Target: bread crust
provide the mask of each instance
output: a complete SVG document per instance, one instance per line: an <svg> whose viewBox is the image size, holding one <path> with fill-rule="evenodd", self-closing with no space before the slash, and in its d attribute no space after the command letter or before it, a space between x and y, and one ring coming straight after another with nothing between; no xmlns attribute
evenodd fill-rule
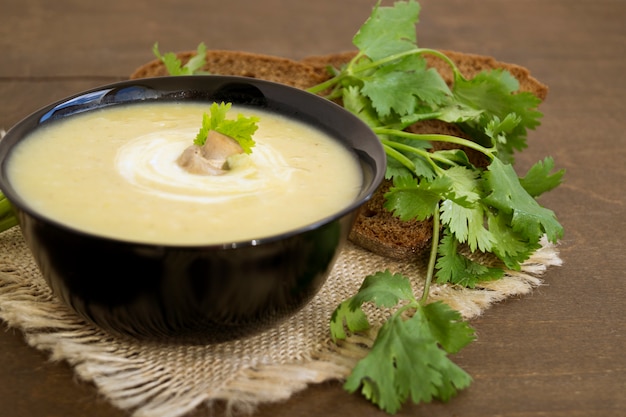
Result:
<svg viewBox="0 0 626 417"><path fill-rule="evenodd" d="M325 55L311 56L299 61L274 56L237 51L211 50L206 52L206 63L204 70L214 74L244 76L282 83L298 88L305 89L318 84L330 78L328 67L339 68L349 62L355 55L356 51L348 51ZM391 181L385 179L371 199L362 206L358 213L349 237L352 242L375 253L398 260L412 260L422 256L429 249L432 236L433 220L417 221L402 221L384 208L384 195L391 185ZM463 75L470 78L482 71L500 68L509 71L519 82L519 91L531 92L544 102L548 93L548 87L532 76L528 69L518 65L497 61L493 57L442 50L457 66ZM434 120L416 123L407 129L415 133L430 133L449 134L469 138L457 125ZM168 75L161 60L154 60L137 68L131 75L131 79ZM448 84L452 84L452 72L447 64L441 59L429 54L426 58L429 66L436 69ZM473 164L486 167L488 160L481 154L470 149L464 149ZM177 52L177 56L184 64L195 55L195 51ZM434 149L440 149L449 145L434 143Z"/></svg>
<svg viewBox="0 0 626 417"><path fill-rule="evenodd" d="M203 69L214 74L239 76L255 78L286 84L298 88L305 89L328 79L328 75L324 73L318 68L296 61L281 57L237 51L221 50L208 50L206 54L206 64ZM131 79L154 77L168 75L165 67L160 60L156 59L137 68L131 75ZM196 54L195 50L176 53L183 64Z"/></svg>

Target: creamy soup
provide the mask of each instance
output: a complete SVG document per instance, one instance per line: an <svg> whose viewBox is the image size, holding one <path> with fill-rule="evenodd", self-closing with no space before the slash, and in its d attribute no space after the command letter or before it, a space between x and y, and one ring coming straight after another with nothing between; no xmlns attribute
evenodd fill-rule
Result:
<svg viewBox="0 0 626 417"><path fill-rule="evenodd" d="M190 174L177 165L176 159L193 141L202 122L202 114L208 111L210 105L195 103L159 103L116 107L84 113L40 128L16 147L9 162L9 177L16 190L33 209L59 222L100 235L131 241L171 244L211 244L262 238L307 225L332 214L353 202L362 184L361 170L354 155L326 134L301 123L271 113L233 106L228 117L240 114L259 117L258 129L254 136L256 144L251 154L236 158L234 165L226 174L217 176Z"/></svg>

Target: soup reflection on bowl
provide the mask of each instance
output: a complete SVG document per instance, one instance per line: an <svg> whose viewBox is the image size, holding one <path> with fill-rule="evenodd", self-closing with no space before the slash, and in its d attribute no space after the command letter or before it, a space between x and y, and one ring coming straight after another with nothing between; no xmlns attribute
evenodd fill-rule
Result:
<svg viewBox="0 0 626 417"><path fill-rule="evenodd" d="M13 127L0 142L0 188L15 208L24 238L52 291L83 317L108 331L129 336L210 342L227 340L262 330L297 312L316 294L325 281L348 234L358 208L370 198L384 176L385 156L377 137L364 123L341 107L317 96L279 84L246 78L222 76L186 76L127 81L85 92L41 109ZM254 117L258 120L252 152L229 159L229 168L214 176L188 171L178 163L178 157L191 145L212 103L233 103L227 117Z"/></svg>

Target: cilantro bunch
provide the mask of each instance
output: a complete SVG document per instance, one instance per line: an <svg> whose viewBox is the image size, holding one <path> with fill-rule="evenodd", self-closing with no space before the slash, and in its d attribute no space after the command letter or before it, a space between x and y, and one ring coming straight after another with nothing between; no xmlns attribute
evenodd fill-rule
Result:
<svg viewBox="0 0 626 417"><path fill-rule="evenodd" d="M474 339L473 330L461 320L460 314L442 303L429 303L428 294L432 280L473 288L481 282L502 278L505 268L516 270L539 248L542 236L555 243L562 237L563 230L554 213L537 202L536 197L560 185L564 171L553 172L555 162L548 157L532 166L525 176L519 178L512 165L515 152L526 148L527 131L539 125L539 98L530 93L518 92L519 82L507 71L500 69L483 72L470 79L463 76L453 61L440 51L417 47L415 27L421 8L415 0L396 2L393 7L380 7L380 1L352 41L359 51L343 68L334 70L332 79L308 89L311 93L326 94L327 99L339 99L344 107L361 118L379 136L388 157L387 178L394 182L385 197L385 207L403 220L433 220L433 239L422 297L414 297L410 278L385 271L366 277L358 293L338 306L331 318L331 334L334 340L346 339L346 331L361 332L371 327L361 305L369 302L380 308L397 308L380 329L369 354L359 362L344 385L349 392L358 391L388 413L396 413L405 401L427 402L433 399L447 400L459 390L468 386L472 378L448 359L447 354L456 352ZM442 134L416 134L406 130L412 125L423 120L436 120L456 124L473 140ZM454 75L450 87L437 71L427 66L425 55L432 55L446 62ZM473 164L467 154L468 149L482 153L489 162L486 167ZM433 141L454 144L453 150L432 150ZM484 263L480 254L491 254L492 261Z"/></svg>
<svg viewBox="0 0 626 417"><path fill-rule="evenodd" d="M519 82L507 71L499 69L481 73L471 79L465 78L453 62L441 52L417 47L415 28L421 6L413 0L398 2L392 7L375 7L371 16L354 37L354 44L360 49L355 57L329 80L308 90L317 93L331 89L328 98L340 98L344 107L360 117L378 134L388 156L386 177L393 180L393 186L386 196L386 207L402 220L434 218L434 228L443 232L441 241L434 240L438 255L435 267L438 281L473 286L479 281L497 278L503 274L501 268L485 268L458 250L460 245L467 245L471 251L493 253L506 268L517 269L540 245L540 240L544 235L554 243L562 236L563 230L552 211L539 205L535 198L560 184L564 171L552 172L555 162L549 157L535 164L524 177L520 178L513 168L514 152L525 148L527 132L539 125L541 114L537 109L540 99L528 92L518 92ZM405 129L422 120L438 120L455 124L470 134L473 140L448 135L411 133ZM437 71L427 66L424 55L434 55L447 62L455 76L450 88ZM480 152L490 161L486 168L472 164L464 148ZM457 145L459 149L430 151L432 142L445 142Z"/></svg>

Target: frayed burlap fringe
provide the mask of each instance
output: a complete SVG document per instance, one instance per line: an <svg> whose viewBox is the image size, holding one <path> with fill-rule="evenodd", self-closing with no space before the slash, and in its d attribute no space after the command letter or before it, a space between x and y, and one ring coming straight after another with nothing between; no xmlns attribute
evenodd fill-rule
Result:
<svg viewBox="0 0 626 417"><path fill-rule="evenodd" d="M102 396L134 417L180 417L200 406L210 407L215 402L225 402L227 412L252 412L259 404L284 400L311 384L345 378L359 359L365 356L376 334L376 325L368 335L355 335L338 345L329 341L328 318L339 302L355 293L366 275L386 269L416 278L414 284L418 292L423 272L419 265L399 263L371 254L349 243L343 251L328 281L312 302L294 317L261 334L230 342L205 346L174 345L142 342L111 336L83 321L52 295L39 273L17 229L0 234L0 317L7 325L21 330L28 344L49 353L51 360L69 362L78 377L95 385ZM478 316L492 304L508 297L525 294L541 284L540 277L548 267L561 264L557 249L545 241L543 247L518 271L509 271L503 279L486 283L475 289L462 289L454 286L434 285L431 298L445 301L468 319ZM381 313L373 316L373 324L380 325L384 319Z"/></svg>

